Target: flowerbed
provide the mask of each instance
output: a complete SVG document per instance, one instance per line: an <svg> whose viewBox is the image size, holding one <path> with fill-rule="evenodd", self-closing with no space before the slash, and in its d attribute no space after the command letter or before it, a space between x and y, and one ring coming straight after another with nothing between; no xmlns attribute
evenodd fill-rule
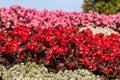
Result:
<svg viewBox="0 0 120 80"><path fill-rule="evenodd" d="M0 8L0 27L8 27L6 28L12 27L12 28L18 25L34 27L38 27L37 26L44 28L49 27L55 27L61 25L65 27L66 27L70 26L69 27L73 26L77 27L80 26L78 27L85 26L90 26L94 27L98 26L107 27L120 31L120 14L112 15L105 15L101 14L101 15L95 12L84 13L80 12L64 12L60 10L52 11L45 10L41 11L38 11L34 9L25 9L24 7L18 6L11 6L9 9L5 8Z"/></svg>
<svg viewBox="0 0 120 80"><path fill-rule="evenodd" d="M85 30L79 31L79 28L75 27L66 27L66 28L61 26L57 27L50 27L43 29L40 27L33 27L21 26L17 26L14 28L2 28L0 31L0 51L1 57L5 60L3 63L4 65L17 64L15 63L27 62L29 61L39 63L39 64L44 63L48 70L54 72L63 71L67 69L73 70L81 68L86 68L93 71L93 72L103 76L106 78L111 79L120 78L120 35L118 34L113 34L104 36L102 33L94 34L92 32L89 28Z"/></svg>
<svg viewBox="0 0 120 80"><path fill-rule="evenodd" d="M117 31L117 33L120 33L120 14L112 15L105 15L101 14L101 15L95 12L84 13L80 12L64 12L60 10L52 11L48 11L46 10L42 11L38 11L34 9L26 9L20 6L11 6L9 9L5 8L0 8L0 64L2 64L9 68L10 65L14 65L23 62L25 63L29 61L34 62L38 64L43 64L48 68L49 72L51 72L58 73L56 72L67 70L65 69L72 70L84 68L90 70L96 74L97 74L104 77L104 79L119 79L120 77L120 35L118 34L113 33L108 35L103 35L105 34L101 33L103 30L98 33L94 34L89 28L95 27L101 27L101 26L107 29L110 28ZM85 27L86 26L93 26L81 31L81 27ZM107 34L107 31L103 31L106 32ZM101 30L100 28L98 29Z"/></svg>

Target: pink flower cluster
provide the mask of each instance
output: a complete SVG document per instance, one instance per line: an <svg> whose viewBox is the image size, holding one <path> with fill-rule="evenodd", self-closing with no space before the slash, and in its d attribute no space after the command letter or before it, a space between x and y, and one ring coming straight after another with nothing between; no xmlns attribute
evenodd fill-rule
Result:
<svg viewBox="0 0 120 80"><path fill-rule="evenodd" d="M46 10L40 11L35 10L37 9L25 9L24 7L18 6L11 6L9 9L5 8L0 8L0 23L1 27L3 26L4 28L4 26L8 28L10 27L14 28L12 27L19 25L27 26L31 26L36 27L34 26L39 26L43 28L48 27L53 27L61 25L66 27L69 26L91 26L95 27L98 26L105 27L109 27L116 30L120 31L120 14L113 15L109 15L99 14L95 12L92 12L92 11L88 13L78 12L64 12L60 10L50 11Z"/></svg>

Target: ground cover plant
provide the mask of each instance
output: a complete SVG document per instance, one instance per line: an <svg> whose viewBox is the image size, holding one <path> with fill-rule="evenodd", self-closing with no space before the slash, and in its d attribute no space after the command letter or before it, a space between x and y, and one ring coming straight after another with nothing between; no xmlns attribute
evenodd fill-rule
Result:
<svg viewBox="0 0 120 80"><path fill-rule="evenodd" d="M3 66L0 66L0 72L2 75L3 80L101 80L100 76L97 75L97 76L92 73L92 72L85 69L79 69L74 71L70 70L65 70L64 72L60 71L58 73L48 72L48 69L42 64L38 64L27 62L26 64L22 63L21 64L17 64L13 67L8 70Z"/></svg>

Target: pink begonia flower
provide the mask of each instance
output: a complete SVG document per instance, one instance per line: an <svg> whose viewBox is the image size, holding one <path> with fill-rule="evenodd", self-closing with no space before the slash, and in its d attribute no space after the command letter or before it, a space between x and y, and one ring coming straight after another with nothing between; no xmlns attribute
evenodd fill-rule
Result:
<svg viewBox="0 0 120 80"><path fill-rule="evenodd" d="M59 10L49 11L45 9L41 11L37 11L36 9L25 9L25 8L18 5L14 5L9 8L0 8L0 13L1 23L2 21L7 28L9 27L13 27L18 25L38 27L38 26L43 28L48 27L52 27L50 26L55 27L61 25L65 27L70 26L79 26L77 25L86 26L90 26L97 27L95 26L109 27L120 31L119 24L120 26L120 15L119 13L115 15L109 15L99 14L96 12L94 12L90 11L89 13L77 12L73 11L75 12L65 12L61 10ZM12 22L13 25L10 25L12 24L8 21L13 21Z"/></svg>

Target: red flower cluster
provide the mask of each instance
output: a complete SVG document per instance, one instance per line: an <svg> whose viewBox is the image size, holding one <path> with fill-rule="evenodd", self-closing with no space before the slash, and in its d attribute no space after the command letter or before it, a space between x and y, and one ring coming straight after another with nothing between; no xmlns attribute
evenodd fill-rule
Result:
<svg viewBox="0 0 120 80"><path fill-rule="evenodd" d="M115 74L116 71L116 74L120 74L120 70L118 70L118 67L120 67L120 36L117 34L112 34L109 36L105 36L102 34L101 33L94 35L92 33L89 29L85 30L84 30L80 33L77 34L79 35L83 38L85 39L81 40L79 39L80 41L78 43L78 47L79 53L81 56L81 58L79 58L80 62L88 67L88 68L93 70L94 71L98 70L104 73L105 74Z"/></svg>
<svg viewBox="0 0 120 80"><path fill-rule="evenodd" d="M60 70L64 70L65 68L70 69L74 69L79 67L80 66L79 63L81 63L89 69L93 70L94 71L99 71L104 73L105 74L110 74L109 77L112 75L114 75L113 77L120 74L120 35L116 34L112 34L109 36L103 36L105 35L101 33L94 35L90 29L82 30L84 31L79 32L79 29L78 29L74 27L69 27L65 28L61 26L53 28L54 27L51 27L43 29L39 27L34 28L30 27L26 27L18 26L13 29L1 29L0 32L0 53L2 56L2 57L6 58L7 62L12 63L19 61L33 61L37 63L46 63L44 64L53 66L54 69ZM7 56L7 57L5 56L6 54ZM8 57L9 54L9 59ZM13 61L10 60L12 59Z"/></svg>

